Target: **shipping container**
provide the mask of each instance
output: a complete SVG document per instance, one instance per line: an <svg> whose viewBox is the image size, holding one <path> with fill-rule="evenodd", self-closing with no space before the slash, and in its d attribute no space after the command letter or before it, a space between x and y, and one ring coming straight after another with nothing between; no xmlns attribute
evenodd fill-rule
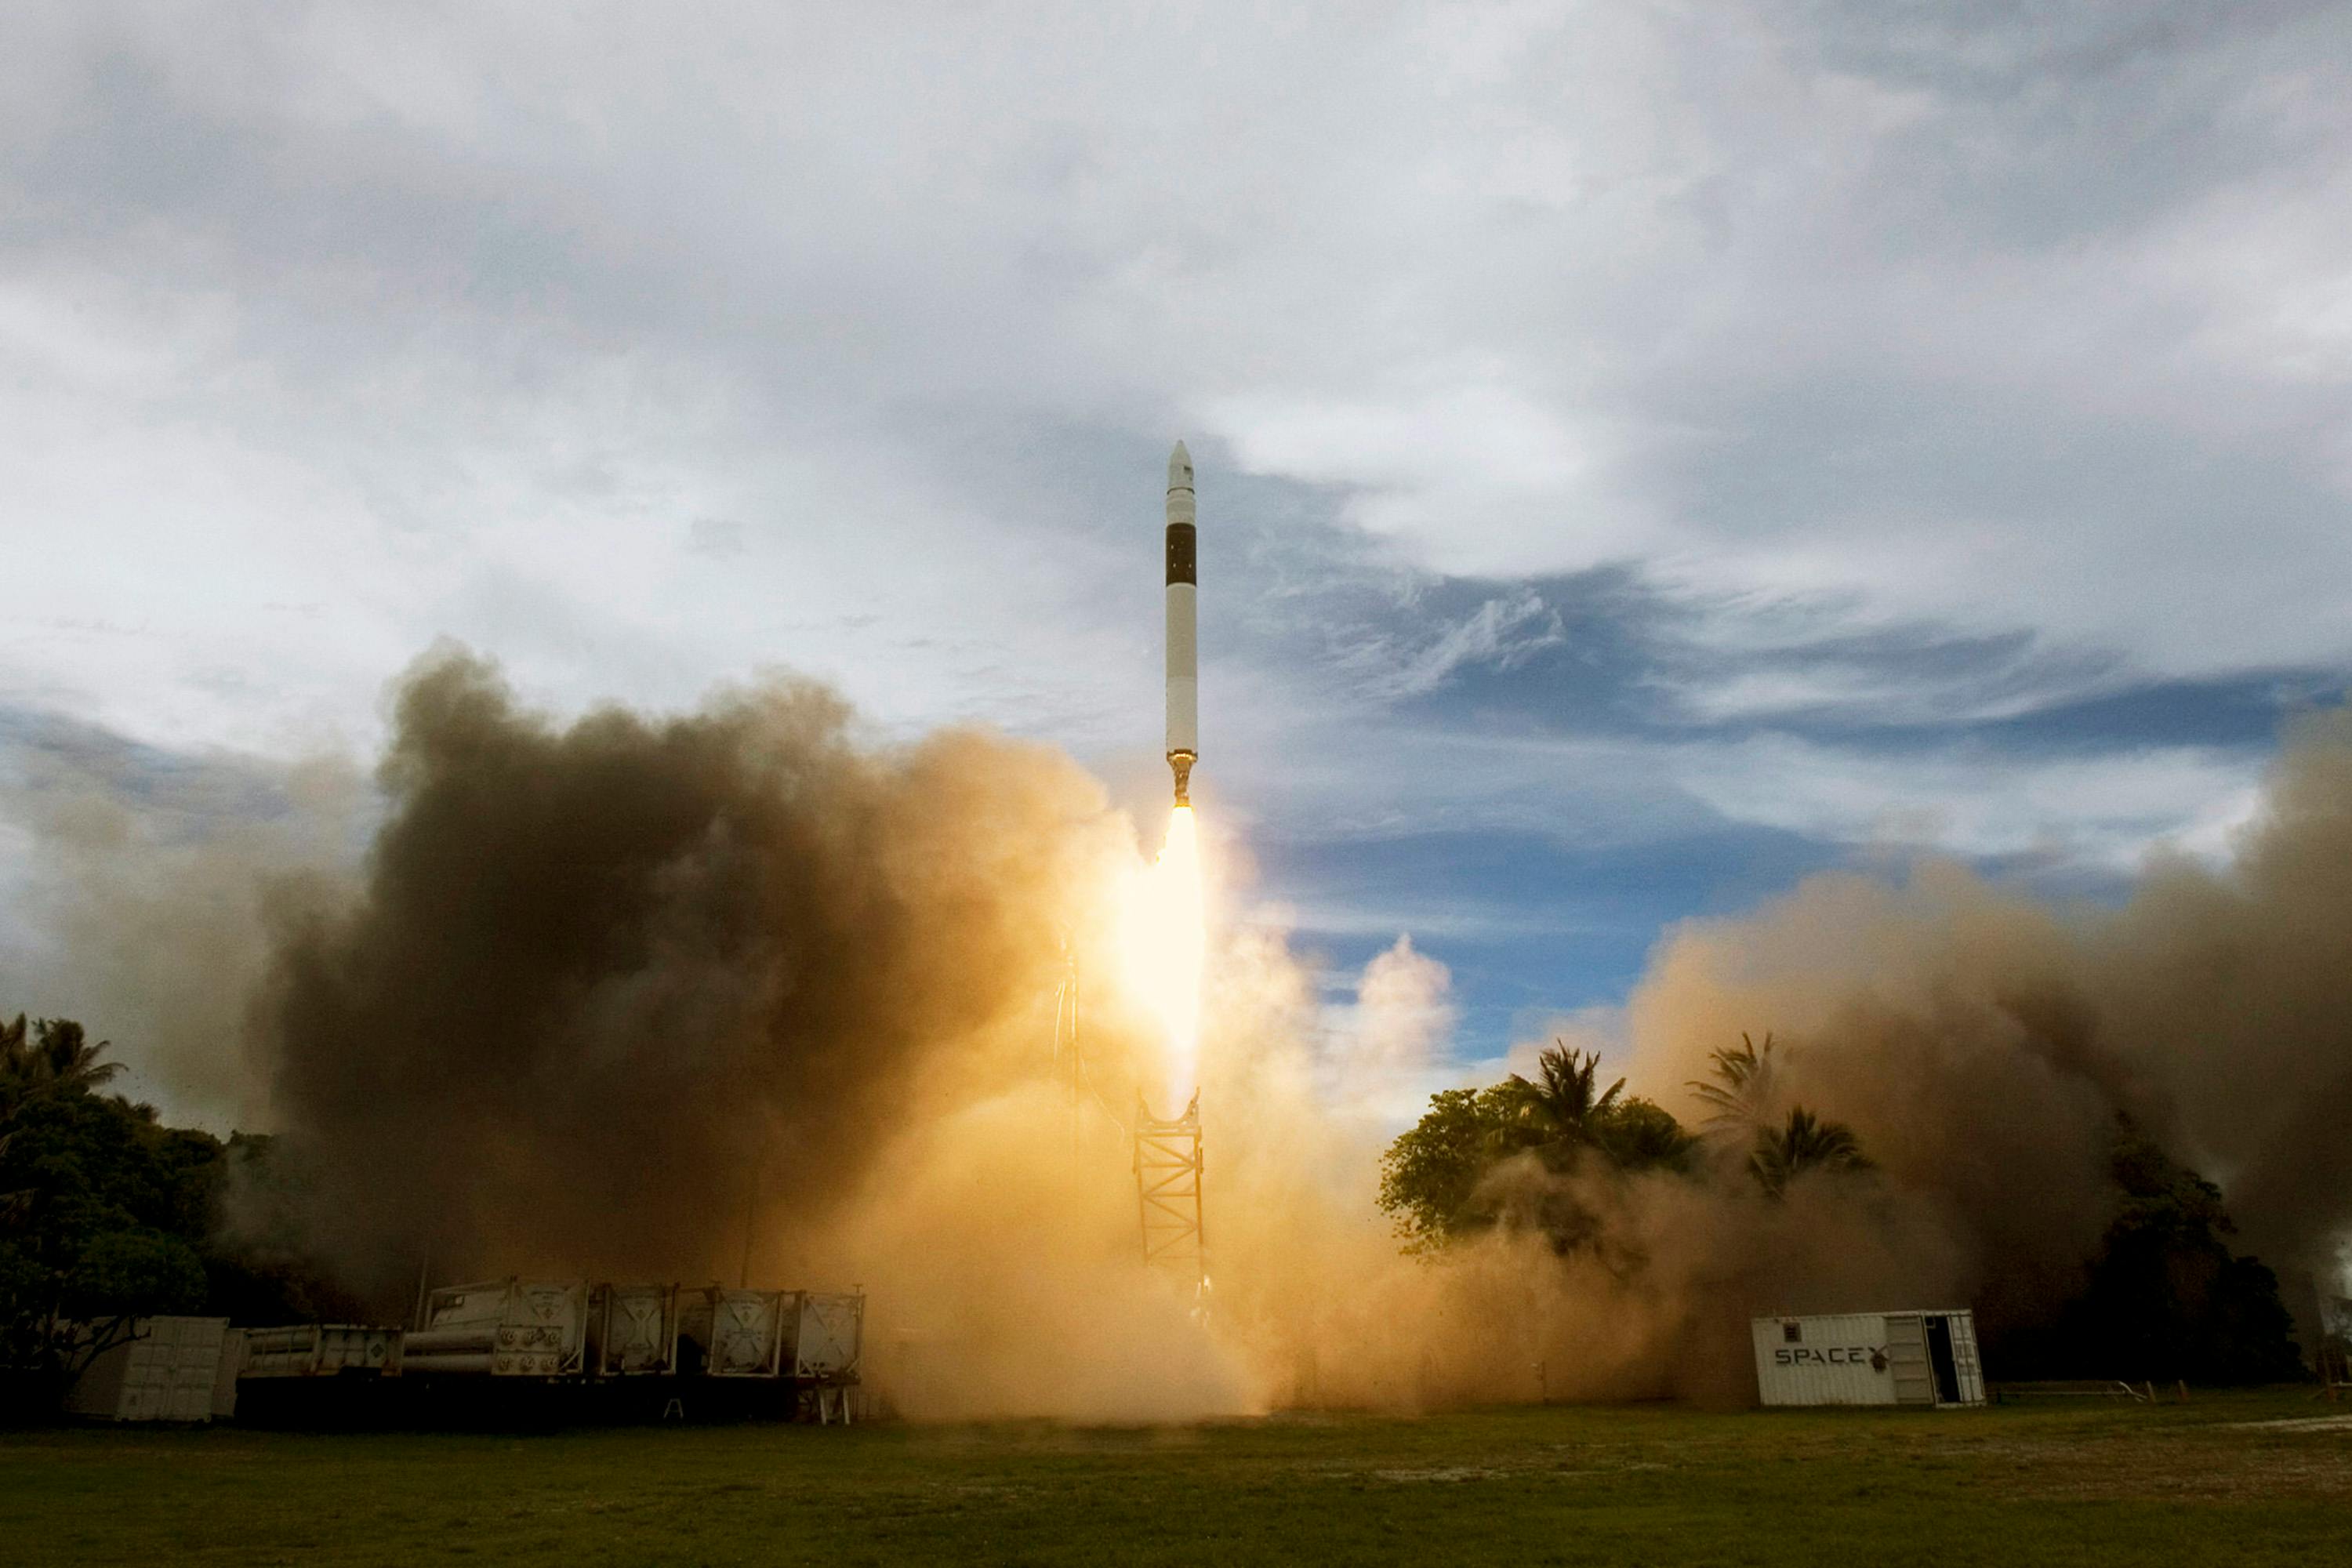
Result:
<svg viewBox="0 0 2352 1568"><path fill-rule="evenodd" d="M677 1371L679 1337L679 1289L674 1285L604 1285L595 1287L590 1310L590 1364L598 1377L667 1375Z"/></svg>
<svg viewBox="0 0 2352 1568"><path fill-rule="evenodd" d="M101 1420L202 1422L235 1413L235 1343L225 1318L153 1317L133 1321L126 1335L98 1354L81 1373L68 1394L65 1407L68 1413Z"/></svg>
<svg viewBox="0 0 2352 1568"><path fill-rule="evenodd" d="M842 1384L859 1381L864 1300L861 1293L794 1292L795 1300L787 1303L786 1320L791 1328L787 1359L796 1380Z"/></svg>
<svg viewBox="0 0 2352 1568"><path fill-rule="evenodd" d="M245 1330L242 1377L248 1380L362 1376L398 1376L402 1369L404 1331L394 1327L312 1323Z"/></svg>
<svg viewBox="0 0 2352 1568"><path fill-rule="evenodd" d="M784 1374L788 1311L794 1292L709 1287L689 1293L680 1313L681 1340L690 1350L680 1364L709 1377L775 1379Z"/></svg>
<svg viewBox="0 0 2352 1568"><path fill-rule="evenodd" d="M1765 1405L1890 1405L1958 1407L1983 1405L1986 1397L1971 1310L1955 1310L1829 1315L1758 1317L1751 1321L1759 1396Z"/></svg>
<svg viewBox="0 0 2352 1568"><path fill-rule="evenodd" d="M510 1279L436 1289L429 1296L423 1328L405 1334L402 1353L404 1376L476 1376L550 1379L580 1376L585 1366L589 1291L584 1281L530 1281Z"/></svg>

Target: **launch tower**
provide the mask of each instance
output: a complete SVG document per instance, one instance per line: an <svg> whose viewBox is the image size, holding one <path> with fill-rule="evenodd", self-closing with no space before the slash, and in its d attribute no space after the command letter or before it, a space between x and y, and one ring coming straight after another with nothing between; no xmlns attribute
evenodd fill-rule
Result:
<svg viewBox="0 0 2352 1568"><path fill-rule="evenodd" d="M1181 1115L1171 1120L1155 1120L1139 1096L1138 1100L1134 1155L1144 1260L1148 1265L1162 1270L1196 1299L1207 1287L1202 1203L1202 1162L1198 1090Z"/></svg>

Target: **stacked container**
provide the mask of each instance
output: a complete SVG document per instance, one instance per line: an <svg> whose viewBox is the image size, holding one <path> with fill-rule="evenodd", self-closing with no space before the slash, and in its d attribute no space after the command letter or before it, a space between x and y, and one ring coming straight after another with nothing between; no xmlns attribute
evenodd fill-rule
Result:
<svg viewBox="0 0 2352 1568"><path fill-rule="evenodd" d="M202 1422L235 1414L238 1344L225 1318L153 1317L135 1320L128 1335L101 1352L86 1367L68 1393L65 1408L71 1414L105 1420Z"/></svg>
<svg viewBox="0 0 2352 1568"><path fill-rule="evenodd" d="M509 1279L437 1289L430 1293L424 1327L406 1335L402 1357L407 1375L550 1379L578 1376L585 1367L589 1294L585 1283Z"/></svg>
<svg viewBox="0 0 2352 1568"><path fill-rule="evenodd" d="M785 1368L787 1308L796 1293L710 1286L690 1294L680 1314L681 1339L692 1347L700 1373L708 1377L773 1379L782 1375Z"/></svg>
<svg viewBox="0 0 2352 1568"><path fill-rule="evenodd" d="M665 1376L677 1372L679 1336L679 1289L671 1285L597 1285L591 1298L589 1319L590 1365L597 1377Z"/></svg>
<svg viewBox="0 0 2352 1568"><path fill-rule="evenodd" d="M800 1381L837 1384L857 1382L860 1367L864 1296L856 1293L793 1292L787 1305L786 1321L790 1328L788 1357L793 1376Z"/></svg>
<svg viewBox="0 0 2352 1568"><path fill-rule="evenodd" d="M265 1380L400 1375L404 1339L401 1329L375 1326L315 1323L243 1330L244 1346L241 1377L247 1380Z"/></svg>

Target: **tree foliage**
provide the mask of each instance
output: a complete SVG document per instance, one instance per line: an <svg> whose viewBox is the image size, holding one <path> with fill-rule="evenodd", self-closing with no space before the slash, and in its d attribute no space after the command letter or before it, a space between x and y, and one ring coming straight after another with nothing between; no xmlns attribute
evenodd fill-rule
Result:
<svg viewBox="0 0 2352 1568"><path fill-rule="evenodd" d="M2104 1376L2127 1379L2228 1384L2293 1380L2304 1375L2302 1356L2273 1270L2254 1258L2234 1254L2227 1239L2237 1234L2218 1186L2172 1159L2126 1119L2118 1123L2111 1170L2117 1199L2116 1211L2089 1268L2084 1288L2047 1331L2021 1336L2011 1357L2024 1375Z"/></svg>
<svg viewBox="0 0 2352 1568"><path fill-rule="evenodd" d="M1669 1112L1645 1099L1622 1096L1622 1079L1602 1089L1598 1082L1599 1054L1576 1051L1558 1043L1539 1053L1534 1079L1515 1074L1486 1089L1441 1091L1418 1124L1400 1136L1382 1156L1380 1202L1412 1250L1424 1250L1501 1223L1511 1206L1492 1178L1498 1168L1515 1160L1530 1160L1546 1173L1565 1174L1588 1160L1607 1172L1681 1167L1694 1142ZM1552 1202L1533 1220L1562 1239L1581 1232L1590 1218L1580 1205Z"/></svg>
<svg viewBox="0 0 2352 1568"><path fill-rule="evenodd" d="M28 1035L26 1016L20 1014L11 1022L0 1025L0 1116L29 1098L100 1088L120 1073L122 1064L99 1060L111 1042L89 1043L80 1023L61 1019L33 1019Z"/></svg>
<svg viewBox="0 0 2352 1568"><path fill-rule="evenodd" d="M1713 1080L1689 1080L1685 1086L1710 1111L1701 1126L1708 1136L1727 1134L1745 1139L1764 1129L1769 1121L1776 1084L1775 1038L1768 1030L1760 1047L1743 1031L1738 1047L1721 1047L1709 1054Z"/></svg>
<svg viewBox="0 0 2352 1568"><path fill-rule="evenodd" d="M162 1127L143 1109L92 1089L104 1078L85 1069L95 1051L68 1039L53 1058L44 1051L32 1073L8 1078L9 1099L0 1109L0 1363L37 1368L57 1352L67 1321L201 1309L207 1283L198 1248L209 1227L212 1171L220 1146L207 1133Z"/></svg>
<svg viewBox="0 0 2352 1568"><path fill-rule="evenodd" d="M1791 1108L1780 1126L1759 1128L1747 1167L1748 1173L1769 1196L1782 1196L1791 1181L1812 1171L1864 1172L1875 1168L1863 1153L1858 1137L1843 1123L1822 1120L1801 1108Z"/></svg>
<svg viewBox="0 0 2352 1568"><path fill-rule="evenodd" d="M1556 1046L1540 1054L1534 1075L1436 1094L1420 1122L1396 1138L1381 1160L1381 1200L1410 1251L1430 1251L1502 1226L1538 1232L1557 1252L1593 1255L1615 1269L1640 1266L1642 1238L1612 1235L1593 1183L1650 1170L1695 1183L1738 1184L1778 1203L1801 1180L1870 1176L1876 1169L1853 1129L1785 1100L1784 1067L1792 1058L1770 1034L1710 1053L1710 1076L1687 1086L1707 1113L1700 1127L1722 1158L1693 1159L1696 1139L1660 1105L1623 1094L1624 1080L1601 1085L1597 1055ZM2043 1324L2011 1332L1988 1347L2007 1376L2101 1376L2231 1384L2298 1377L2302 1364L2272 1269L2228 1247L2234 1231L2219 1190L2126 1123L2119 1124L2112 1171L2115 1212L2078 1295Z"/></svg>
<svg viewBox="0 0 2352 1568"><path fill-rule="evenodd" d="M55 1396L67 1376L123 1321L142 1314L211 1311L249 1322L284 1321L339 1301L311 1283L317 1271L294 1254L256 1259L252 1247L223 1240L223 1195L233 1175L247 1173L267 1141L235 1138L225 1143L206 1131L164 1125L151 1107L100 1092L120 1070L76 1022L19 1017L0 1025L0 1375L38 1398Z"/></svg>

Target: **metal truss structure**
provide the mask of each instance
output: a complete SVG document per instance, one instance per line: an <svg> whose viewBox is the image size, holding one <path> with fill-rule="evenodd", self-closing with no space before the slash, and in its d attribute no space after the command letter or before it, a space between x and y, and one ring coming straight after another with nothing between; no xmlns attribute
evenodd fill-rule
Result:
<svg viewBox="0 0 2352 1568"><path fill-rule="evenodd" d="M1139 1096L1134 1137L1134 1169L1137 1181L1143 1255L1148 1265L1163 1269L1196 1299L1206 1288L1202 1197L1202 1158L1199 1097L1197 1089L1181 1115L1172 1120L1153 1119Z"/></svg>
<svg viewBox="0 0 2352 1568"><path fill-rule="evenodd" d="M1202 1197L1202 1158L1198 1090L1178 1118L1157 1120L1139 1093L1130 1128L1143 1257L1148 1265L1166 1271L1196 1301L1204 1301L1207 1287ZM1115 1126L1119 1121L1096 1091L1093 1058L1087 1051L1079 1025L1080 984L1076 956L1066 952L1064 978L1057 990L1053 1042L1053 1074L1056 1088L1066 1097L1073 1172L1085 1165L1081 1155L1088 1100Z"/></svg>

